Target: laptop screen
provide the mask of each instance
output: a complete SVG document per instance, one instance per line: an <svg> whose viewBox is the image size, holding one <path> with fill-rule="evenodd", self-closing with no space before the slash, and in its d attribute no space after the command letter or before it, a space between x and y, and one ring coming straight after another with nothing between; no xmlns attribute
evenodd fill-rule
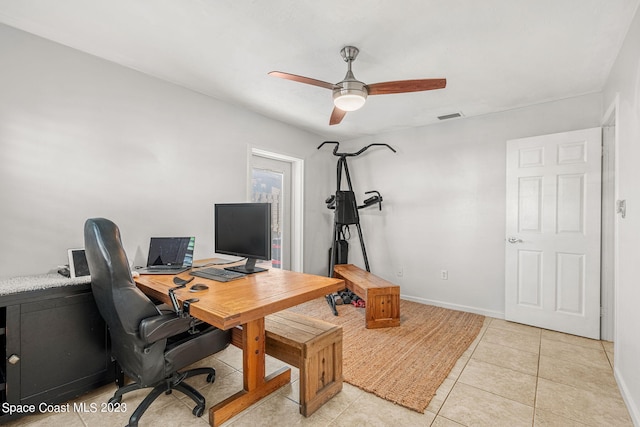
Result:
<svg viewBox="0 0 640 427"><path fill-rule="evenodd" d="M156 266L160 265L167 266L191 266L193 261L193 253L195 241L195 237L152 237L150 241L149 253L148 257L147 266Z"/></svg>

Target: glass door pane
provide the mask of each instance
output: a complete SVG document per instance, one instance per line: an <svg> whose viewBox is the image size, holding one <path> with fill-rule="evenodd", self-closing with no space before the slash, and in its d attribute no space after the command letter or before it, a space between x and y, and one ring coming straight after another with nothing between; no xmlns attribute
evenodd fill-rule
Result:
<svg viewBox="0 0 640 427"><path fill-rule="evenodd" d="M282 268L283 220L283 205L282 201L284 177L283 173L267 169L252 167L252 194L251 201L257 203L271 203L272 221L272 268Z"/></svg>

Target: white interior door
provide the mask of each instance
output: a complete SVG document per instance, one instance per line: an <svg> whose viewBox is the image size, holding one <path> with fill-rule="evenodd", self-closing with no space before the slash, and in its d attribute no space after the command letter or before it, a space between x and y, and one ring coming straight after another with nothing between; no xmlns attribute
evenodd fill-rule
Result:
<svg viewBox="0 0 640 427"><path fill-rule="evenodd" d="M601 183L601 128L576 131L507 141L507 168L506 199L507 203L505 319L512 321L596 339L600 338L600 283Z"/></svg>

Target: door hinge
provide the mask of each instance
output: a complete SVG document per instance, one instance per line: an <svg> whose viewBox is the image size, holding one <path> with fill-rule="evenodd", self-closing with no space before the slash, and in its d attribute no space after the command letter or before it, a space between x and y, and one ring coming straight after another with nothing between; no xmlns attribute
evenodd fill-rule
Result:
<svg viewBox="0 0 640 427"><path fill-rule="evenodd" d="M600 318L605 317L606 312L605 307L601 306L600 309Z"/></svg>
<svg viewBox="0 0 640 427"><path fill-rule="evenodd" d="M626 200L617 200L616 203L616 213L621 215L621 219L622 217L624 219L626 216Z"/></svg>

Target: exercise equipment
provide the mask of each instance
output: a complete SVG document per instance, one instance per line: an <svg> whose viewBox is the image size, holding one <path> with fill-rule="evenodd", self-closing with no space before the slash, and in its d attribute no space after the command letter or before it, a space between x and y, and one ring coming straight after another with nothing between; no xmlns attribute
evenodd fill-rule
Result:
<svg viewBox="0 0 640 427"><path fill-rule="evenodd" d="M333 155L338 157L337 168L337 185L335 194L326 199L325 202L328 208L335 210L332 246L329 255L329 265L328 276L332 277L335 264L348 264L348 235L350 238L350 225L356 226L366 271L370 272L370 268L360 223L358 210L376 205L382 210L382 203L383 199L380 193L375 190L365 192L365 195L372 195L363 201L363 205L358 205L355 196L347 162L347 157L355 157L363 153L373 146L383 146L389 148L392 152L396 153L395 149L384 143L376 143L370 144L357 151L352 153L338 152L340 142L334 141L326 141L316 148L321 149L325 144L335 144ZM332 295L326 295L327 300L335 315L337 315L335 300ZM342 183L343 172L349 190L342 190Z"/></svg>

